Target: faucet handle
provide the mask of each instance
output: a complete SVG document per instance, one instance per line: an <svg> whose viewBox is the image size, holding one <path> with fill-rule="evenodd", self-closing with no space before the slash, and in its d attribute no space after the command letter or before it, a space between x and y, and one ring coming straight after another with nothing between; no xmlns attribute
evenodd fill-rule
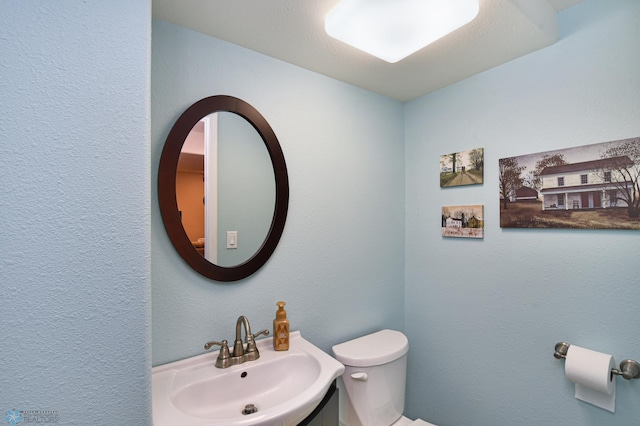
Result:
<svg viewBox="0 0 640 426"><path fill-rule="evenodd" d="M262 335L269 335L269 331L266 329L260 331L255 334L251 334L247 336L247 346L246 351L244 355L247 361L252 361L258 359L260 355L255 343L255 337Z"/></svg>
<svg viewBox="0 0 640 426"><path fill-rule="evenodd" d="M227 340L223 340L222 342L214 341L212 341L205 343L204 348L205 350L209 350L211 347L216 346L220 346L222 350L222 348L227 347L228 350L228 344Z"/></svg>
<svg viewBox="0 0 640 426"><path fill-rule="evenodd" d="M253 338L257 337L261 335L263 335L268 336L270 333L268 329L264 329L250 336Z"/></svg>
<svg viewBox="0 0 640 426"><path fill-rule="evenodd" d="M255 334L250 334L246 336L246 340L247 346L245 353L256 352L257 352L257 349L255 343L255 338L260 335L269 335L269 331L266 329L260 331Z"/></svg>
<svg viewBox="0 0 640 426"><path fill-rule="evenodd" d="M207 350L214 346L220 346L220 349L218 357L216 361L216 367L221 368L225 368L231 365L230 362L231 358L228 346L227 340L222 340L222 342L212 341L205 344L203 348Z"/></svg>

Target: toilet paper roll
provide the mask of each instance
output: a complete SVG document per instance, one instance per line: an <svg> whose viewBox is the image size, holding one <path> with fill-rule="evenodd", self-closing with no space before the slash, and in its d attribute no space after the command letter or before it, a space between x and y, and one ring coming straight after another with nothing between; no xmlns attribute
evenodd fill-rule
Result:
<svg viewBox="0 0 640 426"><path fill-rule="evenodd" d="M612 355L594 351L574 345L571 345L567 351L565 369L565 374L568 380L575 383L575 396L576 398L612 412L615 412L615 400L616 382L611 372L615 365L615 361Z"/></svg>

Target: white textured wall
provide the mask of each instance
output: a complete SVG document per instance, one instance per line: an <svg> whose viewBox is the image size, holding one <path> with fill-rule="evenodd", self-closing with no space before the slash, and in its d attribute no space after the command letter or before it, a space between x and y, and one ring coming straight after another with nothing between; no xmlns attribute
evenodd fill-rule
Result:
<svg viewBox="0 0 640 426"><path fill-rule="evenodd" d="M149 0L85 1L48 2L49 1L2 1L0 17L0 122L0 281L2 285L2 307L0 311L0 420L4 422L6 410L52 410L58 413L60 425L83 425L148 424L150 416L150 291L149 86L151 9Z"/></svg>
<svg viewBox="0 0 640 426"><path fill-rule="evenodd" d="M640 136L640 3L636 0L588 0L560 14L560 42L406 105L407 238L406 247L406 328L411 344L407 410L410 416L420 416L442 426L548 425L627 426L640 422L640 384L618 379L617 408L615 415L574 399L573 385L564 378L564 363L552 357L554 345L560 340L615 355L616 359L640 358L640 341L634 331L639 322L640 234L636 231L576 230L520 230L499 228L498 158ZM440 155L480 147L485 147L485 184L440 190L437 169ZM485 238L481 242L440 237L440 210L443 205L485 204Z"/></svg>
<svg viewBox="0 0 640 426"><path fill-rule="evenodd" d="M385 327L402 329L404 324L404 191L403 109L402 104L216 39L161 21L153 21L152 80L152 174L153 178L152 243L153 363L157 365L204 352L202 345L210 339L233 339L236 319L241 314L247 315L253 329L271 328L278 300L285 300L292 328L326 351L335 343ZM234 95L250 103L267 119L280 141L287 163L290 182L290 200L288 217L283 236L273 256L261 270L240 282L224 283L209 280L192 271L177 255L166 234L155 196L157 166L165 138L176 119L194 101L216 94Z"/></svg>

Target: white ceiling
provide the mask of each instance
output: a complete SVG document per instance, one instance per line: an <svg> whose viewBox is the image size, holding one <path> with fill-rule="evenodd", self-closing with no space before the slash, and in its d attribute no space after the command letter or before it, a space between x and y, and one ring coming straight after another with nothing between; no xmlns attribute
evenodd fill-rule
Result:
<svg viewBox="0 0 640 426"><path fill-rule="evenodd" d="M195 30L287 62L401 101L406 101L431 92L511 60L555 43L557 39L557 13L583 0L480 0L480 12L475 20L451 34L397 63L390 64L331 38L324 32L324 16L340 0L152 0L154 17Z"/></svg>

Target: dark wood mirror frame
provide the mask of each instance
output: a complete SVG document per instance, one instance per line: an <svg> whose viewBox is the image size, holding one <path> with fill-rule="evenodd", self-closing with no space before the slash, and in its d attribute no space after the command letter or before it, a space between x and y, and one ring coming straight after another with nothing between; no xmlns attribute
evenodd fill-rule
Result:
<svg viewBox="0 0 640 426"><path fill-rule="evenodd" d="M245 278L254 273L264 265L273 253L281 237L287 216L289 195L288 175L284 156L276 135L264 117L254 107L242 100L231 96L220 95L204 98L190 106L177 120L168 135L160 159L158 175L158 195L160 209L165 228L173 245L180 255L195 271L213 280L229 282ZM185 231L179 214L176 195L176 181L178 161L183 144L193 127L203 118L215 112L231 112L244 118L254 127L266 145L273 167L275 178L275 200L274 213L270 228L262 245L252 257L243 263L232 267L223 267L209 262L193 245Z"/></svg>

